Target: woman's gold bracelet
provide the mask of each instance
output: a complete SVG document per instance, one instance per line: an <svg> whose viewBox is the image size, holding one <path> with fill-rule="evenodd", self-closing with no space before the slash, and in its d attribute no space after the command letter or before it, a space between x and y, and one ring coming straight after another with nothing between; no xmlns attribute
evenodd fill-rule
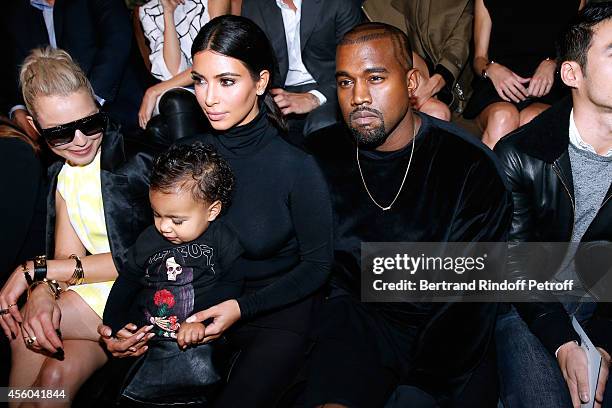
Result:
<svg viewBox="0 0 612 408"><path fill-rule="evenodd" d="M71 254L69 258L75 260L76 262L75 268L73 274L69 280L66 282L71 286L76 285L80 285L84 282L85 278L81 260L80 259L77 255L73 254Z"/></svg>
<svg viewBox="0 0 612 408"><path fill-rule="evenodd" d="M43 284L47 285L48 289L56 301L60 296L62 290L57 281L55 280L50 280L46 278L42 278L44 279L39 281L35 281L28 287L28 299L32 292L38 285Z"/></svg>

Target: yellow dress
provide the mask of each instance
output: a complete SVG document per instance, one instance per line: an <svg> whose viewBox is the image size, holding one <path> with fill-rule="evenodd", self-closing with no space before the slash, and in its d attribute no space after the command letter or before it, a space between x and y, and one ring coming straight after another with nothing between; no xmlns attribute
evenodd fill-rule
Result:
<svg viewBox="0 0 612 408"><path fill-rule="evenodd" d="M81 242L89 253L94 254L111 252L106 227L101 189L100 170L100 159L101 155L99 151L94 160L86 166L72 166L67 163L63 166L58 176L57 190L65 201L70 222ZM79 294L92 309L101 317L109 294L114 281L108 281L74 286L67 288ZM85 278L87 281L87 273L85 269Z"/></svg>

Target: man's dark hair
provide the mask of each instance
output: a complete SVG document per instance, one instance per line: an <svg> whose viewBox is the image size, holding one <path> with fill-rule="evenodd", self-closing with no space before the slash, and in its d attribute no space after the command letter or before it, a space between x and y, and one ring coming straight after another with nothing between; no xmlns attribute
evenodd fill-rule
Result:
<svg viewBox="0 0 612 408"><path fill-rule="evenodd" d="M407 70L411 69L413 65L412 56L412 48L409 40L405 33L399 29L391 25L379 22L367 22L356 26L346 33L340 42L339 46L356 44L383 38L390 38L392 42L394 50L394 54L400 65Z"/></svg>
<svg viewBox="0 0 612 408"><path fill-rule="evenodd" d="M576 61L582 68L586 67L587 61L587 54L591 44L595 26L604 21L612 18L612 2L600 2L587 5L568 26L559 39L557 46L557 58L559 63L566 61Z"/></svg>
<svg viewBox="0 0 612 408"><path fill-rule="evenodd" d="M197 142L191 145L175 145L156 157L153 164L152 174L150 180L150 189L167 193L172 193L184 189L190 189L194 199L209 203L220 200L225 210L230 205L231 195L235 180L231 168L212 146Z"/></svg>

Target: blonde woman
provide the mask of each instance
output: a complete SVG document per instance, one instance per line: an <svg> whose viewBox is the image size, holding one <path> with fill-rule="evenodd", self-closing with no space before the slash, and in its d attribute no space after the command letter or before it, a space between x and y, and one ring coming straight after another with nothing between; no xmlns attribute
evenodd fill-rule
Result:
<svg viewBox="0 0 612 408"><path fill-rule="evenodd" d="M12 360L9 386L21 388L35 386L49 388L63 388L71 399L86 379L108 360L98 341L97 327L100 323L107 297L118 270L123 265L125 252L151 220L147 194L151 155L142 148L125 142L117 126L111 123L96 104L91 86L85 75L65 51L47 48L33 50L21 67L20 80L24 99L31 117L27 118L53 152L62 159L49 167L49 189L47 197L47 260L28 261L13 272L0 292L0 323L6 335L11 338ZM28 300L20 312L16 305L19 297L28 290Z"/></svg>

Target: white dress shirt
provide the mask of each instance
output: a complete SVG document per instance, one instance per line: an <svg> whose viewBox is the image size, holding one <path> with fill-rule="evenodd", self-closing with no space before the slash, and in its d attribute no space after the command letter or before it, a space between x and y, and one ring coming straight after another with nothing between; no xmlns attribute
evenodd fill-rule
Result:
<svg viewBox="0 0 612 408"><path fill-rule="evenodd" d="M593 146L588 143L584 141L580 135L575 122L572 109L570 114L569 133L569 139L570 143L576 147L576 148L596 154L598 154L595 150ZM608 157L612 157L612 148L605 154L600 156Z"/></svg>
<svg viewBox="0 0 612 408"><path fill-rule="evenodd" d="M277 5L281 10L287 46L288 60L288 72L284 86L296 86L308 84L316 82L303 63L301 52L300 26L302 6L302 0L292 0L297 10L293 11L290 7L281 0L276 0ZM325 96L320 92L316 90L311 90L310 93L316 96L321 106L327 101Z"/></svg>

